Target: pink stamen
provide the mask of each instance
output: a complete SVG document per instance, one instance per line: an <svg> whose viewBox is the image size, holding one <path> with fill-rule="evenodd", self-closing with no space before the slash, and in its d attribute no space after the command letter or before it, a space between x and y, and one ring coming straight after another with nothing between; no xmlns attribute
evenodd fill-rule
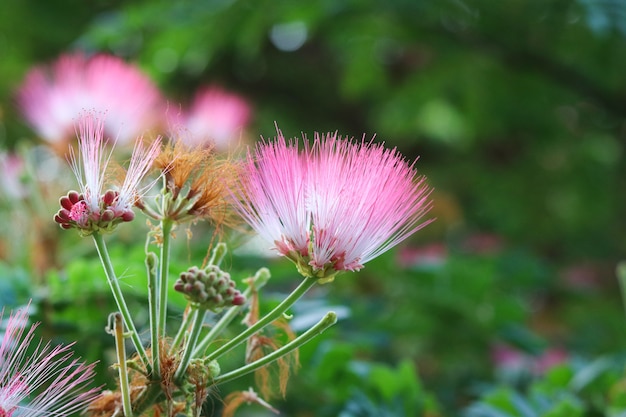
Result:
<svg viewBox="0 0 626 417"><path fill-rule="evenodd" d="M77 223L81 225L85 224L89 214L89 211L85 202L84 201L80 201L73 205L69 213L69 218Z"/></svg>
<svg viewBox="0 0 626 417"><path fill-rule="evenodd" d="M16 412L22 417L59 416L72 414L84 408L97 394L96 389L82 390L92 381L94 374L93 365L87 365L72 358L70 346L44 344L34 340L34 332L37 325L28 326L28 308L26 307L10 315L5 332L0 338L0 417L11 417ZM4 317L0 311L0 320Z"/></svg>
<svg viewBox="0 0 626 417"><path fill-rule="evenodd" d="M312 144L304 139L304 149L300 153L297 140L287 142L279 130L275 142L263 142L258 145L254 155L249 154L244 169L243 178L232 194L236 197L235 206L245 220L266 240L273 243L279 253L291 257L296 250L304 259L294 261L306 260L313 272L330 269L336 271L361 269L365 263L383 253L432 221L420 221L433 205L429 199L431 189L416 171L395 149L386 149L383 145L364 140L358 142L340 137L336 134L316 135Z"/></svg>

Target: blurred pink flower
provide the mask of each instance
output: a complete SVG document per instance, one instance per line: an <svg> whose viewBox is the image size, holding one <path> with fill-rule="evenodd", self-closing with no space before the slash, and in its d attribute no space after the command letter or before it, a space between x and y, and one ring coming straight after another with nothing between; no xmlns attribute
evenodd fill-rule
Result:
<svg viewBox="0 0 626 417"><path fill-rule="evenodd" d="M594 265L586 261L582 261L568 266L561 270L559 274L560 279L567 287L584 291L597 290L601 288L603 284L602 280L602 276L609 276L603 274L601 269L598 265Z"/></svg>
<svg viewBox="0 0 626 417"><path fill-rule="evenodd" d="M25 332L28 316L27 308L23 308L10 315L0 346L0 416L5 417L17 416L21 417L68 416L85 408L97 395L96 389L84 390L92 381L94 374L93 364L89 365L72 358L73 354L69 346L59 345L53 348L49 343L44 345L40 341L32 352L30 348L37 324L33 325ZM4 313L0 313L1 320Z"/></svg>
<svg viewBox="0 0 626 417"><path fill-rule="evenodd" d="M432 244L416 247L405 247L398 251L398 256L397 258L400 265L405 268L432 267L444 265L448 257L448 251L446 246L442 243L432 243Z"/></svg>
<svg viewBox="0 0 626 417"><path fill-rule="evenodd" d="M489 255L496 254L502 251L505 245L503 238L495 234L483 233L476 233L467 237L462 244L463 249L468 252L481 255Z"/></svg>
<svg viewBox="0 0 626 417"><path fill-rule="evenodd" d="M170 110L168 114L170 126L177 132L181 131L186 142L191 145L202 144L212 140L218 150L224 151L232 148L232 144L240 141L244 129L248 123L251 115L251 108L246 99L215 86L200 89L188 110L176 113Z"/></svg>
<svg viewBox="0 0 626 417"><path fill-rule="evenodd" d="M95 231L108 231L121 222L126 222L134 219L132 208L135 202L150 186L140 189L140 183L147 173L160 151L160 136L149 147L144 147L142 137L136 141L127 172L122 184L113 184L114 189L104 190L107 168L111 155L112 149L106 150L107 141L104 140L104 120L88 112L80 118L78 124L78 139L79 151L77 156L70 147L70 164L79 184L80 192L72 191L60 199L61 208L54 218L65 230L76 226L83 234L87 235Z"/></svg>
<svg viewBox="0 0 626 417"><path fill-rule="evenodd" d="M430 222L419 222L432 206L429 197L431 189L426 185L424 177L417 174L413 164L409 165L395 149L385 149L383 145L363 141L359 143L341 137L336 134L316 135L312 145L305 139L301 153L296 139L287 143L279 130L278 138L272 142L263 142L257 146L255 155L248 154L239 188L234 191L238 199L236 207L245 220L267 241L272 242L279 253L293 261L303 275L329 281L339 272L359 270L367 262L391 248Z"/></svg>
<svg viewBox="0 0 626 417"><path fill-rule="evenodd" d="M553 367L563 363L568 360L570 355L566 350L559 348L549 348L542 352L540 356L536 357L533 366L535 373L539 375L543 374Z"/></svg>
<svg viewBox="0 0 626 417"><path fill-rule="evenodd" d="M128 142L156 124L163 108L160 93L149 78L136 67L115 56L102 54L89 57L81 53L63 55L49 67L40 66L29 71L17 93L17 102L26 119L43 139L52 143L58 143L72 138L74 133L74 123L81 112L89 110L107 114L107 122L105 129L108 137L116 137L122 143Z"/></svg>
<svg viewBox="0 0 626 417"><path fill-rule="evenodd" d="M492 359L497 368L501 371L519 373L525 372L539 376L544 374L551 368L568 360L569 356L568 352L560 348L547 348L538 355L532 355L514 347L504 344L496 344L492 349Z"/></svg>
<svg viewBox="0 0 626 417"><path fill-rule="evenodd" d="M19 199L25 197L27 194L27 188L22 181L22 177L25 173L25 164L23 158L19 155L14 153L0 152L0 187L4 196L10 199Z"/></svg>
<svg viewBox="0 0 626 417"><path fill-rule="evenodd" d="M520 372L526 370L530 357L525 353L516 348L514 348L508 345L499 343L493 346L491 350L491 357L494 364L498 369L510 372Z"/></svg>

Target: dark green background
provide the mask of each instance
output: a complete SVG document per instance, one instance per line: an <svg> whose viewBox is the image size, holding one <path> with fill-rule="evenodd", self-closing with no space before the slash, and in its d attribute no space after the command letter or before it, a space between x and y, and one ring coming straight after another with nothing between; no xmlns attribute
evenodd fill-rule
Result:
<svg viewBox="0 0 626 417"><path fill-rule="evenodd" d="M113 53L138 64L171 99L187 101L201 84L218 83L248 98L254 109L250 136L274 136L276 121L287 136L333 131L360 138L364 134L398 147L410 160L420 155L418 168L435 188L434 223L404 244L404 248L431 244L444 245L447 254L440 264L399 266L395 249L356 274L346 275L311 296L320 303L348 306L350 313L322 342L303 351L303 366L285 398L274 402L287 415L312 416L418 415L438 402L441 415L460 415L477 401L499 415L605 415L610 406L621 411L621 365L604 366L583 388L573 389L572 377L599 358L617 362L624 349L624 323L615 267L626 251L624 235L626 107L626 2L617 0L473 0L179 1L166 0L134 1L5 0L0 7L0 142L6 149L37 141L14 106L14 92L28 69L72 50ZM112 343L102 331L104 311L112 306L96 259L87 242L63 237L61 264L47 272L45 280L35 279L29 265L5 258L2 269L5 305L16 305L35 295L47 335L65 341L81 338L76 349L89 358L101 357L99 345ZM489 354L495 343L510 343L533 356L552 346L566 350L569 360L558 375L508 379L497 372ZM268 303L295 284L295 270L285 261L271 265L276 281L268 290ZM306 41L293 52L278 49L271 35L284 28L306 29ZM265 260L233 256L232 275L254 272ZM475 235L489 235L499 243L488 251L472 244ZM130 259L120 246L125 267L132 258L142 274L141 246ZM557 411L547 414L537 397L538 390ZM230 388L223 388L212 401L216 411ZM189 254L185 242L180 242L181 271ZM174 59L164 71L159 59L164 53ZM571 279L572 271L584 274L584 284ZM198 237L197 257L201 259L206 247ZM96 301L108 307L85 313ZM81 256L72 256L72 245L82 245ZM141 279L128 289L141 295ZM521 414L520 403L536 414ZM503 387L516 387L519 395Z"/></svg>

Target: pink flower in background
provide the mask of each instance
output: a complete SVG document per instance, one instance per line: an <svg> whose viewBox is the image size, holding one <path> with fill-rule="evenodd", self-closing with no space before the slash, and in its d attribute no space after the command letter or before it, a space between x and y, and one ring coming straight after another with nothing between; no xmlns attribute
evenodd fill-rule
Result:
<svg viewBox="0 0 626 417"><path fill-rule="evenodd" d="M522 373L526 372L537 376L545 374L551 368L567 361L570 356L568 352L560 348L551 347L544 350L538 355L532 355L514 347L504 344L496 344L492 349L492 359L496 368L502 371L510 373Z"/></svg>
<svg viewBox="0 0 626 417"><path fill-rule="evenodd" d="M398 251L397 260L401 267L408 268L435 268L444 265L448 257L448 249L444 243L433 243L431 244L417 247L411 246L406 247Z"/></svg>
<svg viewBox="0 0 626 417"><path fill-rule="evenodd" d="M74 132L74 124L80 113L86 111L94 111L107 114L106 134L124 143L129 141L155 125L163 108L160 92L146 75L136 67L115 56L102 54L88 57L81 53L63 55L48 67L36 67L27 74L17 94L17 102L25 118L43 139L52 143L57 143L72 139Z"/></svg>
<svg viewBox="0 0 626 417"><path fill-rule="evenodd" d="M176 131L182 131L184 139L191 145L200 144L212 141L218 150L228 150L232 144L240 141L244 129L248 123L251 115L251 107L244 98L215 86L202 88L196 95L189 109L178 113L170 111L168 113L170 126Z"/></svg>
<svg viewBox="0 0 626 417"><path fill-rule="evenodd" d="M78 123L78 139L79 151L77 156L70 147L70 164L79 184L80 192L72 191L60 199L61 208L53 218L63 228L68 229L74 227L80 229L83 234L87 235L95 231L109 231L119 223L134 220L132 208L135 202L149 187L140 188L140 183L146 175L160 151L160 136L150 146L144 147L141 137L136 141L127 172L122 184L114 184L112 189L104 190L108 163L111 156L112 149L107 150L107 142L104 138L104 120L92 114L86 114L81 117Z"/></svg>
<svg viewBox="0 0 626 417"><path fill-rule="evenodd" d="M413 164L408 164L395 149L387 149L382 145L363 141L359 143L341 137L336 134L316 135L312 146L305 138L303 149L299 151L297 139L287 143L281 132L274 142L263 142L257 146L255 155L248 155L241 181L234 193L237 199L236 207L247 222L267 241L272 242L279 253L294 261L303 275L329 281L339 272L359 270L367 262L393 247L430 222L419 222L432 206L428 198L431 190L425 183L425 178L417 174Z"/></svg>
<svg viewBox="0 0 626 417"><path fill-rule="evenodd" d="M28 316L27 307L10 315L5 331L0 343L0 416L5 417L17 416L22 417L67 416L80 411L86 407L88 403L96 397L97 393L96 389L84 390L92 381L94 374L93 365L87 365L74 358L69 346L60 345L53 347L49 344L43 345L40 341L33 352L29 348L34 338L34 332L37 325L33 325L25 332ZM4 314L0 313L0 321Z"/></svg>
<svg viewBox="0 0 626 417"><path fill-rule="evenodd" d="M549 348L543 352L540 356L536 358L533 369L535 373L540 375L545 374L548 370L569 360L570 354L566 350L559 348Z"/></svg>
<svg viewBox="0 0 626 417"><path fill-rule="evenodd" d="M504 249L505 245L504 239L502 237L495 234L485 233L477 233L467 236L462 244L462 248L467 252L482 255L491 255L499 253Z"/></svg>
<svg viewBox="0 0 626 417"><path fill-rule="evenodd" d="M559 277L563 284L570 288L587 292L600 289L605 284L603 281L603 277L609 277L609 274L605 274L599 265L595 265L585 261L580 261L580 262L572 264L566 267L559 272Z"/></svg>
<svg viewBox="0 0 626 417"><path fill-rule="evenodd" d="M19 199L25 197L27 194L27 188L22 181L22 177L25 173L25 163L22 157L14 153L0 152L0 187L4 196L10 199Z"/></svg>

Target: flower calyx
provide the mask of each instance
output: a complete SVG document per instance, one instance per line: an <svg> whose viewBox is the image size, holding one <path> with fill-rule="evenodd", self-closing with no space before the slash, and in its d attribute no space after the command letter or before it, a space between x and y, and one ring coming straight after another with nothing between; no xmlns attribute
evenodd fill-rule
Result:
<svg viewBox="0 0 626 417"><path fill-rule="evenodd" d="M294 250L291 250L285 254L285 257L292 261L295 265L298 271L303 277L317 280L318 284L323 284L331 282L335 279L335 277L343 271L336 268L336 262L330 262L326 264L321 268L318 268L314 266L308 254L304 255L298 251Z"/></svg>
<svg viewBox="0 0 626 417"><path fill-rule="evenodd" d="M204 269L193 266L186 271L181 273L174 285L175 290L182 293L186 299L199 308L217 312L221 311L224 307L243 305L246 300L242 293L235 288L235 283L231 278L229 274L221 270L216 265L211 265Z"/></svg>

